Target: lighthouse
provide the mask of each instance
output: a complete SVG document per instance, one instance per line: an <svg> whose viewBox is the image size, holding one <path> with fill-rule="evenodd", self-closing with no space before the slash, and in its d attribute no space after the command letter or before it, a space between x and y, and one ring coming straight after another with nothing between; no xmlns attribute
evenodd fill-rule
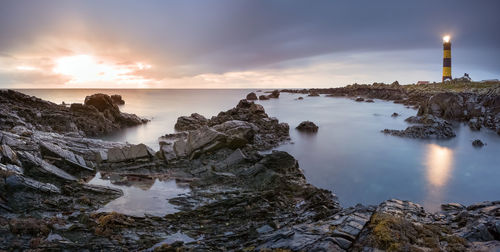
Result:
<svg viewBox="0 0 500 252"><path fill-rule="evenodd" d="M443 39L443 53L444 51L443 58L443 73L442 80L443 84L446 80L452 80L451 73L451 47L450 36L444 36Z"/></svg>

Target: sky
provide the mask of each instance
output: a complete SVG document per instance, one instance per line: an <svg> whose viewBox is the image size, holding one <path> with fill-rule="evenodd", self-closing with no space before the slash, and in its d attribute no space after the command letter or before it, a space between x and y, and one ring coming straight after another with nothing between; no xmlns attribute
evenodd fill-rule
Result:
<svg viewBox="0 0 500 252"><path fill-rule="evenodd" d="M442 37L450 34L452 43L452 77L461 77L466 71L475 80L500 78L500 1L493 0L471 1L448 0L436 1L427 0L417 1L361 1L215 0L183 1L89 0L1 0L0 5L0 88L287 88L335 87L355 83L392 82L397 80L401 83L414 83L421 80L440 81L442 73Z"/></svg>

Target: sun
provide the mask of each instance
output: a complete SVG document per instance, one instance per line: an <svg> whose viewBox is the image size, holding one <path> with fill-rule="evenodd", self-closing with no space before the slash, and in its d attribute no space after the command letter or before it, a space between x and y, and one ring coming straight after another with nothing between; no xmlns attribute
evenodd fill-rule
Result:
<svg viewBox="0 0 500 252"><path fill-rule="evenodd" d="M93 56L87 55L76 55L74 56L70 56L59 58L55 61L55 67L53 68L53 72L58 74L65 75L71 78L71 81L76 83L93 82L97 82L116 81L125 80L129 78L128 74L133 70L126 67L104 63L105 62L97 61Z"/></svg>

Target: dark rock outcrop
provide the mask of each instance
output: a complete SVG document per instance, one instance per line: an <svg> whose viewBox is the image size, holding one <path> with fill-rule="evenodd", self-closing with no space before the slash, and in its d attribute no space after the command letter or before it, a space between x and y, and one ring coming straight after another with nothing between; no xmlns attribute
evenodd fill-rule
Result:
<svg viewBox="0 0 500 252"><path fill-rule="evenodd" d="M310 121L302 121L296 128L297 130L307 132L317 132L319 127L317 125Z"/></svg>
<svg viewBox="0 0 500 252"><path fill-rule="evenodd" d="M269 100L270 98L266 95L260 95L259 98L259 100Z"/></svg>
<svg viewBox="0 0 500 252"><path fill-rule="evenodd" d="M484 146L485 145L481 140L477 139L475 139L472 143L473 146L476 147L480 148Z"/></svg>
<svg viewBox="0 0 500 252"><path fill-rule="evenodd" d="M256 94L254 92L250 92L252 93L247 94L246 99L249 100L256 100L258 99Z"/></svg>
<svg viewBox="0 0 500 252"><path fill-rule="evenodd" d="M85 136L96 136L105 134L126 127L142 124L148 121L131 114L121 113L108 95L100 94L93 95L86 98L86 104L73 104L69 107L59 105L30 96L11 90L0 90L0 130L9 130L17 126L21 126L29 130L38 130L50 132L67 133L71 132Z"/></svg>
<svg viewBox="0 0 500 252"><path fill-rule="evenodd" d="M200 128L203 126L207 125L208 121L205 117L197 113L194 113L189 116L183 116L178 118L176 123L175 126L174 126L176 130L182 131L189 130L195 130Z"/></svg>

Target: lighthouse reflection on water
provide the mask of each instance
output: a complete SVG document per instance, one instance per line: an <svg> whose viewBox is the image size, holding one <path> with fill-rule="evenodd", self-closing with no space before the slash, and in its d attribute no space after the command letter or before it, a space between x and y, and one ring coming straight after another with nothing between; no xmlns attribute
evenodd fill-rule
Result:
<svg viewBox="0 0 500 252"><path fill-rule="evenodd" d="M435 211L439 210L440 203L443 203L445 190L450 178L453 167L453 151L452 149L434 144L428 144L425 162L427 184L427 194L423 202L425 208L431 210Z"/></svg>

